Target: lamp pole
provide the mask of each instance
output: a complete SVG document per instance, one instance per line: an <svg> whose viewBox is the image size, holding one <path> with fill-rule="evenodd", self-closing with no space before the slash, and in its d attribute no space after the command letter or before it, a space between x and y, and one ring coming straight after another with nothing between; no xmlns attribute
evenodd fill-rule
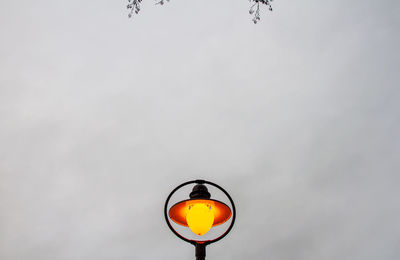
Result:
<svg viewBox="0 0 400 260"><path fill-rule="evenodd" d="M206 254L206 245L197 243L195 247L195 252L196 260L205 260Z"/></svg>

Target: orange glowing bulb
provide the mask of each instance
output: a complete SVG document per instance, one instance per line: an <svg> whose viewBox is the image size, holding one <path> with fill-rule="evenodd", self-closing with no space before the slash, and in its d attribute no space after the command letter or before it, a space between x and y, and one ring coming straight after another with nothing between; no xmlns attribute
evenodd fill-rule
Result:
<svg viewBox="0 0 400 260"><path fill-rule="evenodd" d="M214 215L213 208L209 205L202 203L196 203L196 204L189 206L189 208L188 212L186 216L186 220L189 227L192 231L194 233L197 235L201 236L205 234L210 230L213 225L214 221Z"/></svg>

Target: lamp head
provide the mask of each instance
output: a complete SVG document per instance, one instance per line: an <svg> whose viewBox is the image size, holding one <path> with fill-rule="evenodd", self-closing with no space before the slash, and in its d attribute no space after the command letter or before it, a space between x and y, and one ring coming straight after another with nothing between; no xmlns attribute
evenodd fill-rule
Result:
<svg viewBox="0 0 400 260"><path fill-rule="evenodd" d="M183 226L189 227L194 234L201 236L205 234L213 227L225 223L231 216L231 210L227 205L219 201L210 199L211 195L205 185L201 184L198 184L193 187L192 191L189 195L190 199L179 202L169 209L169 217L176 223Z"/></svg>

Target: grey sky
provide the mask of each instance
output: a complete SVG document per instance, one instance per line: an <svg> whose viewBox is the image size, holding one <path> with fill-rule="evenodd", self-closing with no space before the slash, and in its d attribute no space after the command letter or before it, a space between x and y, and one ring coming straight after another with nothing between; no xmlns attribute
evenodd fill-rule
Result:
<svg viewBox="0 0 400 260"><path fill-rule="evenodd" d="M249 2L244 0L202 1L172 0L161 8L146 0L139 16L127 20L126 1L49 1L18 1L2 0L0 7L0 260L57 260L194 259L192 247L180 241L168 230L162 215L163 202L172 188L184 181L201 177L219 183L231 193L237 204L238 218L232 233L222 241L208 248L208 259L338 260L400 259L400 175L400 92L399 87L400 5L398 1L274 1L275 12L263 9L260 24L254 25L248 12Z"/></svg>

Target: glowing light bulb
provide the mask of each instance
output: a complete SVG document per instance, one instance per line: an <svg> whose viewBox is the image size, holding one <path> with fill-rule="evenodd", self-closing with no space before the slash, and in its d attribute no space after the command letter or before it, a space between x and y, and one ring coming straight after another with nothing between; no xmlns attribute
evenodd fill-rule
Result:
<svg viewBox="0 0 400 260"><path fill-rule="evenodd" d="M212 207L203 203L196 203L198 204L191 205L189 208L186 218L187 223L192 232L199 236L206 234L211 228L214 222L214 213Z"/></svg>

